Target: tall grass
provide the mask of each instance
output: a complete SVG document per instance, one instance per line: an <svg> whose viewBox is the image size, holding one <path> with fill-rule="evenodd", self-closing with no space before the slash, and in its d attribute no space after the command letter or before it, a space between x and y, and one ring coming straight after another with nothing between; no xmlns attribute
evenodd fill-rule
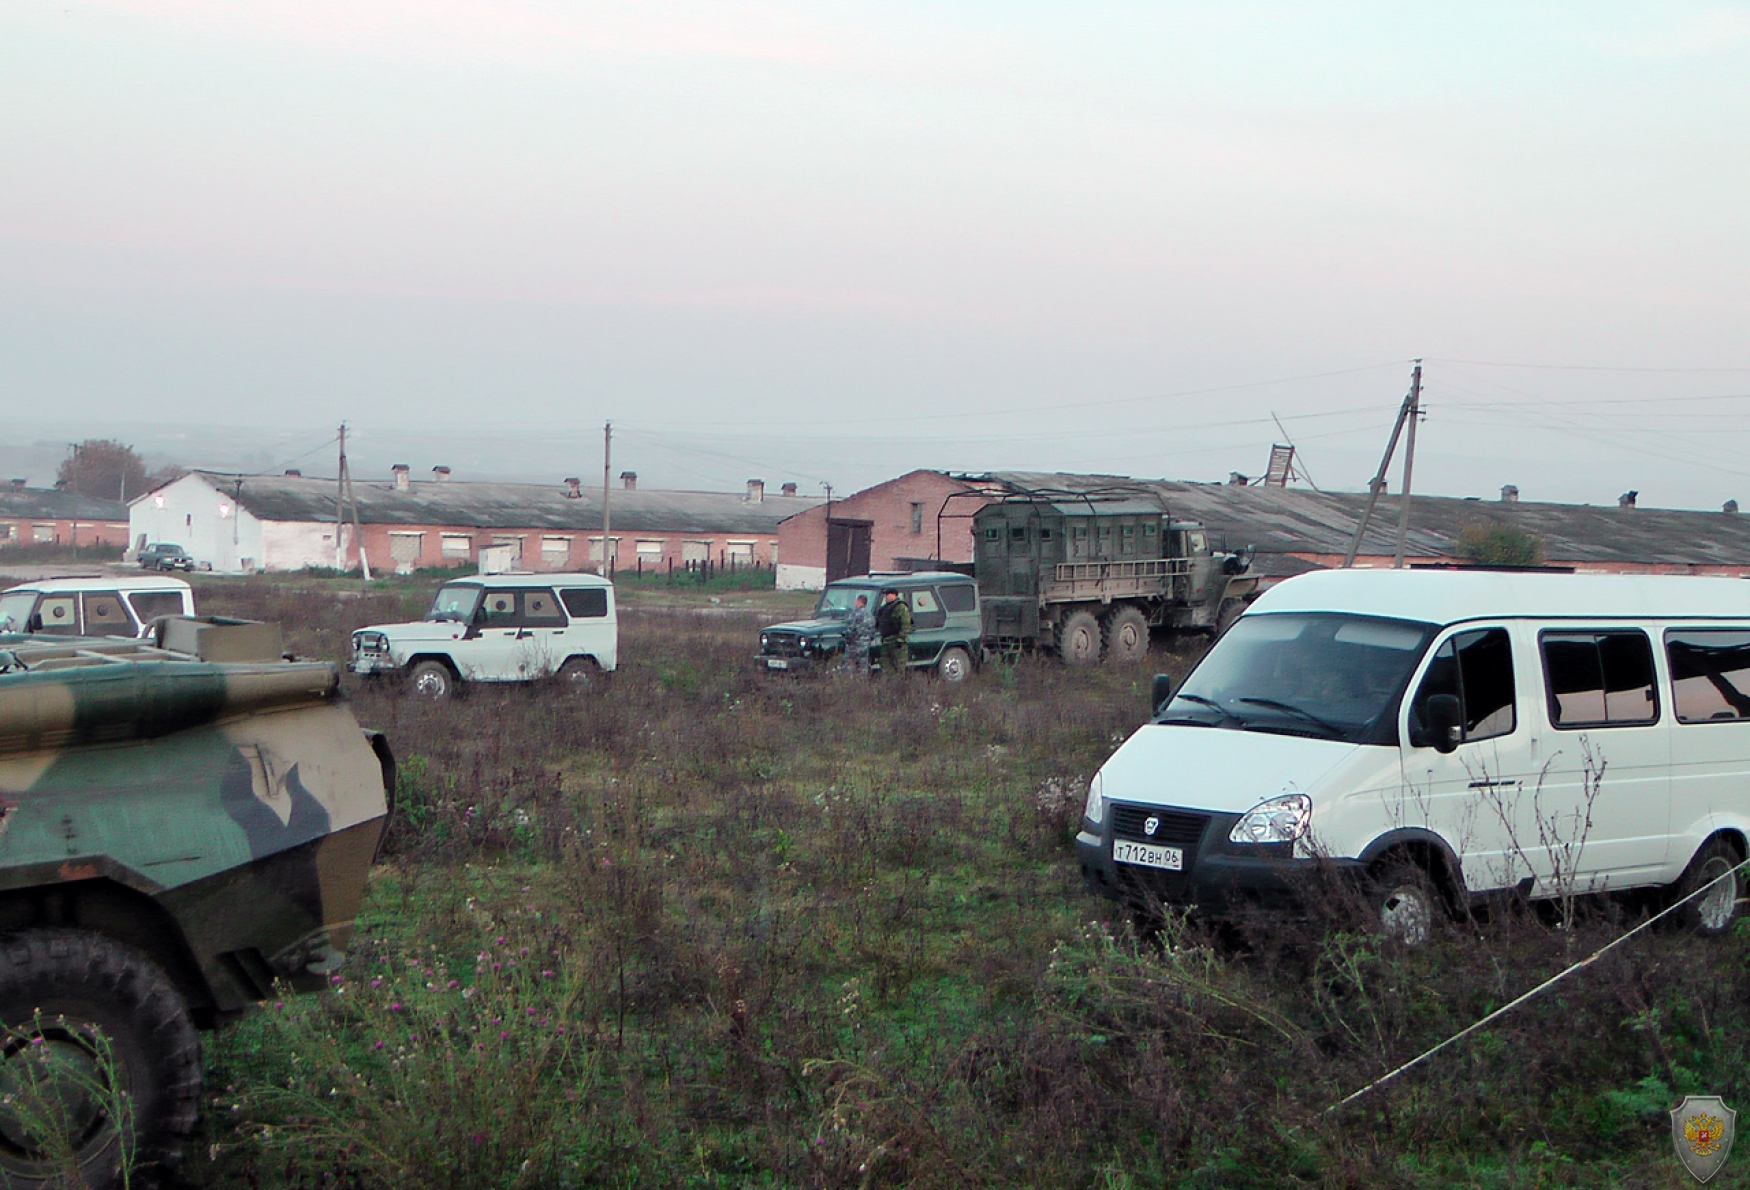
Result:
<svg viewBox="0 0 1750 1190"><path fill-rule="evenodd" d="M1664 1111L1685 1091L1750 1098L1750 936L1705 945L1673 932L1642 937L1493 1029L1348 1110L1325 1116L1326 1106L1550 974L1617 928L1607 917L1557 924L1511 912L1406 952L1355 928L1255 930L1241 942L1174 919L1150 942L1138 942L1123 912L1082 894L1070 844L1087 776L1144 715L1149 671L1072 673L1033 659L984 669L968 683L769 680L753 668L754 619L626 613L619 674L580 695L555 687L480 689L444 706L411 702L378 685L355 691L360 720L387 731L403 764L402 804L349 967L327 996L286 1000L235 1025L213 1045L207 1162L190 1171L197 1184L275 1186L1576 1186L1665 1184L1674 1175ZM295 594L244 587L229 611L291 614L290 635L313 652L342 647L346 630L391 611L366 597L301 618ZM1160 658L1181 675L1194 652Z"/></svg>

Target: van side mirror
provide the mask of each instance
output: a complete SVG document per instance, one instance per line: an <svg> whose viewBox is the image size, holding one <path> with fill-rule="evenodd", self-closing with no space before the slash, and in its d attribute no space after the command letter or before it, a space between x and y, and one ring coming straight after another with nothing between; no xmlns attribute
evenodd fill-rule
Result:
<svg viewBox="0 0 1750 1190"><path fill-rule="evenodd" d="M1426 705L1428 724L1426 731L1427 739L1424 746L1430 745L1443 754L1450 754L1455 750L1462 736L1461 708L1458 697L1449 693L1430 696Z"/></svg>
<svg viewBox="0 0 1750 1190"><path fill-rule="evenodd" d="M1173 695L1173 682L1170 675L1162 673L1154 675L1151 686L1151 717L1159 712Z"/></svg>

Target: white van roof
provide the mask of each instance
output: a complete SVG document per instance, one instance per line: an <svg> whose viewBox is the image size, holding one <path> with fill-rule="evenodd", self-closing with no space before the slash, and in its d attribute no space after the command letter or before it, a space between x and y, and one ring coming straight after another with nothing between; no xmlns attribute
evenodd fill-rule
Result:
<svg viewBox="0 0 1750 1190"><path fill-rule="evenodd" d="M1641 576L1558 574L1532 572L1350 569L1313 572L1288 579L1267 590L1246 614L1318 611L1370 615L1441 624L1486 618L1593 619L1750 619L1750 581L1719 576Z"/></svg>

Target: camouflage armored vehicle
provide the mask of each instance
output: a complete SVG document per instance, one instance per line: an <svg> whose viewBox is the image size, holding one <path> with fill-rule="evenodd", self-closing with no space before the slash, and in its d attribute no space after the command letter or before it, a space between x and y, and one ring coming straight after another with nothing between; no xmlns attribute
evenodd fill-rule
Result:
<svg viewBox="0 0 1750 1190"><path fill-rule="evenodd" d="M165 620L157 639L189 650L180 653L135 641L0 636L0 1061L0 1186L139 1185L173 1165L197 1118L201 1079L198 1030L275 993L276 985L315 989L339 966L389 812L394 766L383 738L362 731L337 696L338 672L328 664L281 661L275 631L265 626Z"/></svg>
<svg viewBox="0 0 1750 1190"><path fill-rule="evenodd" d="M1011 492L973 513L975 561L986 647L999 652L1026 647L1051 648L1068 664L1137 663L1148 653L1151 629L1220 632L1258 595L1258 579L1244 574L1251 564L1249 551L1231 553L1216 547L1203 524L1173 519L1150 489L1139 487L1097 492Z"/></svg>

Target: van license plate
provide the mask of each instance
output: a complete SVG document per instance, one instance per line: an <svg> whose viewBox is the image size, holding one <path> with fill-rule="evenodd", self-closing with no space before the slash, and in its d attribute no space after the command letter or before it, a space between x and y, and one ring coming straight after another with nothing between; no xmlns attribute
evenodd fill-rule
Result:
<svg viewBox="0 0 1750 1190"><path fill-rule="evenodd" d="M1173 871L1183 871L1183 853L1182 849L1119 840L1115 840L1113 847L1113 861Z"/></svg>
<svg viewBox="0 0 1750 1190"><path fill-rule="evenodd" d="M765 663L768 669L775 670L786 670L790 667L788 659L776 658L768 658Z"/></svg>

